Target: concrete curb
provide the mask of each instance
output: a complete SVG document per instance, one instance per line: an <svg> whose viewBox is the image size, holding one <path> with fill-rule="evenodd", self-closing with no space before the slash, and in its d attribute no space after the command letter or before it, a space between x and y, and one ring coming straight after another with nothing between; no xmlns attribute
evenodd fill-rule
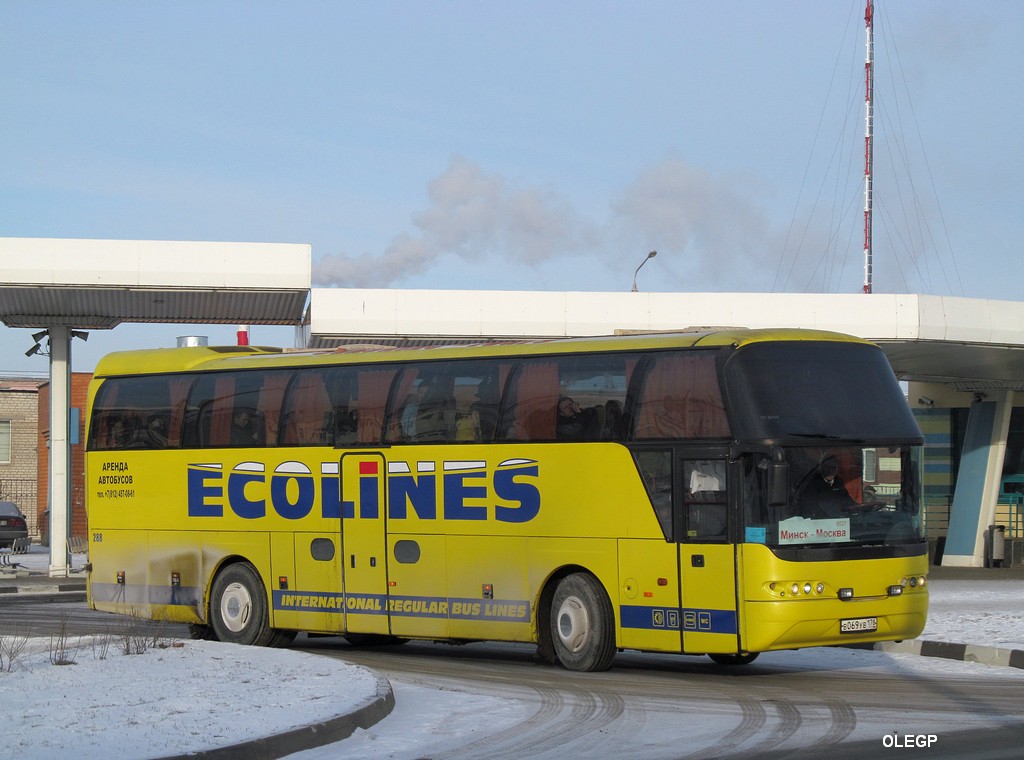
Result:
<svg viewBox="0 0 1024 760"><path fill-rule="evenodd" d="M351 712L326 721L301 727L279 734L258 738L238 744L165 757L160 760L192 760L199 758L206 760L274 760L299 752L331 744L349 737L359 728L369 728L390 714L396 705L390 681L376 673L376 694Z"/></svg>
<svg viewBox="0 0 1024 760"><path fill-rule="evenodd" d="M85 593L85 589L82 583L63 583L56 582L50 583L27 585L21 585L9 587L0 587L0 595L28 595L46 593L59 593L78 592Z"/></svg>
<svg viewBox="0 0 1024 760"><path fill-rule="evenodd" d="M873 648L877 651L897 653L905 653L928 657L935 657L966 662L975 662L988 665L1024 669L1024 651L1013 649L935 641L925 641L916 639L902 642L884 642L876 643Z"/></svg>
<svg viewBox="0 0 1024 760"><path fill-rule="evenodd" d="M44 598L54 601L71 602L84 601L86 597L85 580L49 578L45 576L20 574L16 576L0 576L0 603L39 601Z"/></svg>

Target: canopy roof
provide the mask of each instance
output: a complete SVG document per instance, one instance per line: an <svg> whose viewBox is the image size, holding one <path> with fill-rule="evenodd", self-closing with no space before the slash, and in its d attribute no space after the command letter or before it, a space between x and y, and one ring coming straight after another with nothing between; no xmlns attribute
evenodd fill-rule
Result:
<svg viewBox="0 0 1024 760"><path fill-rule="evenodd" d="M14 238L0 238L0 320L10 327L43 327L62 325L86 329L111 328L122 322L277 324L301 325L307 304L311 273L311 246L303 244L229 243L199 242Z"/></svg>

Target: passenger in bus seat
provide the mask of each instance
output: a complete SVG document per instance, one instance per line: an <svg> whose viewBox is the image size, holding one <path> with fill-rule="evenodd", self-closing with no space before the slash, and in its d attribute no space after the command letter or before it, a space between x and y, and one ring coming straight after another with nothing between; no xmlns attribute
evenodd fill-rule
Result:
<svg viewBox="0 0 1024 760"><path fill-rule="evenodd" d="M110 448L122 448L128 446L133 437L134 421L125 414L114 419L110 425L109 434Z"/></svg>
<svg viewBox="0 0 1024 760"><path fill-rule="evenodd" d="M476 442L480 440L480 422L479 413L474 410L459 417L456 422L455 440L459 442Z"/></svg>
<svg viewBox="0 0 1024 760"><path fill-rule="evenodd" d="M248 409L236 409L233 415L230 436L230 444L236 446L253 446L262 445L262 438L259 433L257 425L257 417Z"/></svg>
<svg viewBox="0 0 1024 760"><path fill-rule="evenodd" d="M356 443L357 439L358 421L356 411L341 408L336 410L333 416L334 428L334 444L336 445Z"/></svg>
<svg viewBox="0 0 1024 760"><path fill-rule="evenodd" d="M168 424L165 415L156 414L149 417L147 424L147 432L149 445L155 448L166 448L168 444Z"/></svg>
<svg viewBox="0 0 1024 760"><path fill-rule="evenodd" d="M582 441L595 440L597 431L597 419L595 410L591 408L584 409L574 400L567 396L561 396L557 402L556 437L560 440Z"/></svg>

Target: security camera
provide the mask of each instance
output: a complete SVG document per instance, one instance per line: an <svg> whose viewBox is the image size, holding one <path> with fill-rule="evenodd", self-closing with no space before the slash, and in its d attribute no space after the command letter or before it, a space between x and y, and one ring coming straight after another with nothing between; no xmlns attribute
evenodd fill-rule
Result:
<svg viewBox="0 0 1024 760"><path fill-rule="evenodd" d="M918 403L922 405L931 407L935 404L934 400L928 397L923 396L918 398Z"/></svg>

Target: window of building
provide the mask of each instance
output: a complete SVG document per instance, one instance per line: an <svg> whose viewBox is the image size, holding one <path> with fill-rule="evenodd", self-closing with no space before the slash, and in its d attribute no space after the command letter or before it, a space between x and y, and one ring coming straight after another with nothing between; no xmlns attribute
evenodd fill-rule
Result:
<svg viewBox="0 0 1024 760"><path fill-rule="evenodd" d="M7 464L11 462L12 453L11 444L11 434L12 424L10 420L0 420L0 463Z"/></svg>

